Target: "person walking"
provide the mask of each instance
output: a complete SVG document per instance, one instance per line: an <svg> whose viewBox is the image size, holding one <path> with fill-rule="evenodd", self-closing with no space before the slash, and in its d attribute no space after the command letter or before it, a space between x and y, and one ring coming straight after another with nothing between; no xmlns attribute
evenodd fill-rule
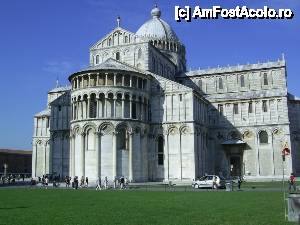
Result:
<svg viewBox="0 0 300 225"><path fill-rule="evenodd" d="M89 181L87 176L85 180L86 184L87 189L88 187Z"/></svg>
<svg viewBox="0 0 300 225"><path fill-rule="evenodd" d="M120 179L120 189L124 189L124 183L125 181L123 175Z"/></svg>
<svg viewBox="0 0 300 225"><path fill-rule="evenodd" d="M290 177L289 178L289 190L290 192L293 186L293 190L296 191L296 176L295 178L294 173L291 173Z"/></svg>
<svg viewBox="0 0 300 225"><path fill-rule="evenodd" d="M107 175L104 180L104 186L107 191L108 188L108 180Z"/></svg>
<svg viewBox="0 0 300 225"><path fill-rule="evenodd" d="M238 190L241 190L241 185L243 181L242 180L241 176L239 176L238 181Z"/></svg>
<svg viewBox="0 0 300 225"><path fill-rule="evenodd" d="M77 176L74 177L74 181L75 185L74 183L75 187L76 191L78 188L78 181L79 183L78 178Z"/></svg>
<svg viewBox="0 0 300 225"><path fill-rule="evenodd" d="M213 182L212 189L217 189L218 188L217 185L217 178L215 175L213 178Z"/></svg>
<svg viewBox="0 0 300 225"><path fill-rule="evenodd" d="M46 190L48 187L48 183L49 181L47 175L45 178L45 184Z"/></svg>
<svg viewBox="0 0 300 225"><path fill-rule="evenodd" d="M98 177L98 179L96 183L97 183L96 188L96 190L101 190L101 177Z"/></svg>
<svg viewBox="0 0 300 225"><path fill-rule="evenodd" d="M85 180L83 175L81 178L80 185L80 187L83 188L84 186L84 184Z"/></svg>

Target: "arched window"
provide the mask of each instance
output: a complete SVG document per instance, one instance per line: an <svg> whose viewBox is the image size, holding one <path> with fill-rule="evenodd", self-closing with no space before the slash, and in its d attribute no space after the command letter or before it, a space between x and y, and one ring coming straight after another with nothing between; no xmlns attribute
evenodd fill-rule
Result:
<svg viewBox="0 0 300 225"><path fill-rule="evenodd" d="M142 50L140 48L138 51L138 59L141 59L142 55Z"/></svg>
<svg viewBox="0 0 300 225"><path fill-rule="evenodd" d="M97 104L96 99L96 95L94 94L92 94L90 98L90 103L89 108L90 106L89 111L89 118L96 118Z"/></svg>
<svg viewBox="0 0 300 225"><path fill-rule="evenodd" d="M260 144L268 144L268 135L266 131L261 131L259 134L259 140Z"/></svg>
<svg viewBox="0 0 300 225"><path fill-rule="evenodd" d="M120 60L120 52L116 52L116 60Z"/></svg>
<svg viewBox="0 0 300 225"><path fill-rule="evenodd" d="M245 80L244 75L241 75L240 80L241 84L240 82L241 87L245 87Z"/></svg>
<svg viewBox="0 0 300 225"><path fill-rule="evenodd" d="M159 138L158 136L157 147L158 151L157 152L158 161L158 165L164 165L164 141L162 136L160 136Z"/></svg>
<svg viewBox="0 0 300 225"><path fill-rule="evenodd" d="M129 135L126 129L124 128L122 128L118 130L117 137L117 149L120 150L129 150Z"/></svg>
<svg viewBox="0 0 300 225"><path fill-rule="evenodd" d="M268 78L267 73L264 73L263 76L263 81L264 85L268 85Z"/></svg>
<svg viewBox="0 0 300 225"><path fill-rule="evenodd" d="M99 55L96 55L96 64L99 64Z"/></svg>
<svg viewBox="0 0 300 225"><path fill-rule="evenodd" d="M108 41L108 46L111 46L112 44L112 39L110 37Z"/></svg>
<svg viewBox="0 0 300 225"><path fill-rule="evenodd" d="M220 78L218 80L219 85L219 89L223 89L223 80L224 79Z"/></svg>
<svg viewBox="0 0 300 225"><path fill-rule="evenodd" d="M124 43L128 43L128 38L129 37L125 36L124 41Z"/></svg>
<svg viewBox="0 0 300 225"><path fill-rule="evenodd" d="M267 112L268 111L267 102L268 101L264 100L262 102L262 108L263 112Z"/></svg>

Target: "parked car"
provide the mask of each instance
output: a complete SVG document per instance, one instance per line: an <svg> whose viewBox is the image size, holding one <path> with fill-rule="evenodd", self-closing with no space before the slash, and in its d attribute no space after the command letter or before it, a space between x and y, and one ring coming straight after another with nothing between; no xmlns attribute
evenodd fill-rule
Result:
<svg viewBox="0 0 300 225"><path fill-rule="evenodd" d="M213 186L214 180L216 185L215 189L216 188L225 188L225 184L226 182L225 178L221 177L222 176L212 175L206 175L193 181L192 186L192 187L197 188L214 188Z"/></svg>

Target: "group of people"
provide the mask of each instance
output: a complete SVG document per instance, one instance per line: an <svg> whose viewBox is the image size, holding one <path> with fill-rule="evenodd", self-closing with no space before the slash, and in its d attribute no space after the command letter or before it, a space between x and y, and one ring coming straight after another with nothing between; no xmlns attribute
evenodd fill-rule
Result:
<svg viewBox="0 0 300 225"><path fill-rule="evenodd" d="M119 179L116 177L114 178L113 183L113 189L118 189L116 188L122 189L126 189L129 183L128 179L123 176L122 175ZM102 182L101 177L99 177L96 183L96 190L100 190L105 189L105 190L109 188L109 182L107 177L104 178L103 183Z"/></svg>

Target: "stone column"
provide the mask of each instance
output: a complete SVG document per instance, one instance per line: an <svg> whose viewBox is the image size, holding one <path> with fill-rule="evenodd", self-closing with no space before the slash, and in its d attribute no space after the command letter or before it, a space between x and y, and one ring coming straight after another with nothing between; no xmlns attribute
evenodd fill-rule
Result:
<svg viewBox="0 0 300 225"><path fill-rule="evenodd" d="M129 74L130 78L130 85L128 86L132 87L132 76L130 75Z"/></svg>
<svg viewBox="0 0 300 225"><path fill-rule="evenodd" d="M111 113L113 113L112 117L115 118L116 118L116 96L114 96L113 99L113 112Z"/></svg>
<svg viewBox="0 0 300 225"><path fill-rule="evenodd" d="M99 132L95 132L95 136L96 138L95 142L96 150L95 148L96 152L96 169L95 167L96 171L96 177L98 178L101 173L99 170L100 167L101 169L101 166L99 166L99 162L101 162L99 158L100 154L99 141Z"/></svg>
<svg viewBox="0 0 300 225"><path fill-rule="evenodd" d="M105 94L104 99L104 113L103 117L106 118L107 118L107 97Z"/></svg>
<svg viewBox="0 0 300 225"><path fill-rule="evenodd" d="M100 103L99 104L100 101L99 96L96 96L96 118L99 118L100 116L100 107L99 109Z"/></svg>
<svg viewBox="0 0 300 225"><path fill-rule="evenodd" d="M122 113L121 118L124 118L124 105L125 97L123 93L121 101L122 105Z"/></svg>
<svg viewBox="0 0 300 225"><path fill-rule="evenodd" d="M73 176L72 171L72 166L73 160L72 162L73 158L73 137L71 134L69 138L70 148L69 163L69 176Z"/></svg>
<svg viewBox="0 0 300 225"><path fill-rule="evenodd" d="M36 177L36 169L37 163L36 165L37 159L37 145L38 144L34 143L33 149L32 160L32 177ZM35 140L34 140L34 142L37 142Z"/></svg>
<svg viewBox="0 0 300 225"><path fill-rule="evenodd" d="M86 118L90 118L90 99L91 101L90 95L87 100L86 114Z"/></svg>
<svg viewBox="0 0 300 225"><path fill-rule="evenodd" d="M165 157L164 162L165 171L164 174L164 178L165 180L169 180L169 136L167 132L168 131L164 131L164 139L166 142L166 144L164 148L164 153Z"/></svg>
<svg viewBox="0 0 300 225"><path fill-rule="evenodd" d="M97 73L96 76L96 86L100 85L99 84L99 73Z"/></svg>
<svg viewBox="0 0 300 225"><path fill-rule="evenodd" d="M112 161L113 169L113 180L117 175L117 148L116 137L117 133L116 131L112 133L113 143L112 141L113 150L112 148L113 152L113 163Z"/></svg>
<svg viewBox="0 0 300 225"><path fill-rule="evenodd" d="M128 165L129 173L129 181L131 182L133 179L133 167L132 163L133 155L133 134L135 133L131 132L129 134L129 154L128 161L129 165L128 163L129 167Z"/></svg>
<svg viewBox="0 0 300 225"><path fill-rule="evenodd" d="M132 119L132 96L130 96L129 99L129 104L130 102L129 106L129 110L130 114L129 112L129 118Z"/></svg>
<svg viewBox="0 0 300 225"><path fill-rule="evenodd" d="M85 176L85 133L82 133L81 136L81 174L82 172L81 176Z"/></svg>
<svg viewBox="0 0 300 225"><path fill-rule="evenodd" d="M122 86L124 87L125 86L124 79L124 75L122 75Z"/></svg>
<svg viewBox="0 0 300 225"><path fill-rule="evenodd" d="M108 73L105 73L105 86L107 86Z"/></svg>
<svg viewBox="0 0 300 225"><path fill-rule="evenodd" d="M72 171L71 169L72 173L72 176L75 176L75 139L76 135L77 134L73 135L73 140L72 145L73 143L72 148L72 169L71 167Z"/></svg>
<svg viewBox="0 0 300 225"><path fill-rule="evenodd" d="M116 86L116 73L114 73L113 76L113 86Z"/></svg>
<svg viewBox="0 0 300 225"><path fill-rule="evenodd" d="M76 89L79 89L79 78L77 76L76 81Z"/></svg>
<svg viewBox="0 0 300 225"><path fill-rule="evenodd" d="M47 150L47 146L46 148L47 144L48 143L45 143L44 150L44 174L47 174L46 168L47 164L47 155L46 157Z"/></svg>
<svg viewBox="0 0 300 225"><path fill-rule="evenodd" d="M91 85L91 74L88 74L88 87L92 86Z"/></svg>

